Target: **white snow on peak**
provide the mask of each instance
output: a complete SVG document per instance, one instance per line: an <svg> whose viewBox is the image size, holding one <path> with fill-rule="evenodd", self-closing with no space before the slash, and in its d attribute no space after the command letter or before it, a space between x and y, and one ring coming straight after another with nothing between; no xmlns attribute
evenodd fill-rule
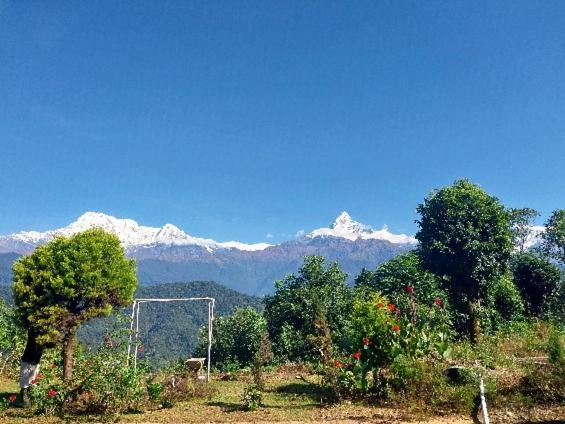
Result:
<svg viewBox="0 0 565 424"><path fill-rule="evenodd" d="M541 243L542 237L542 233L545 232L545 226L535 226L535 225L530 227L530 233L527 238L524 245L525 248L528 249Z"/></svg>
<svg viewBox="0 0 565 424"><path fill-rule="evenodd" d="M257 251L265 249L273 245L267 243L263 243L247 244L235 241L231 241L227 242L223 242L218 244L220 247L228 249L236 249L246 251Z"/></svg>
<svg viewBox="0 0 565 424"><path fill-rule="evenodd" d="M354 221L348 213L344 211L338 216L329 228L320 228L313 231L305 236L306 238L325 237L331 236L348 239L353 241L359 239L375 239L386 240L393 243L402 244L406 243L415 244L416 240L414 237L403 234L394 234L389 231L386 225L380 230L373 230L370 226Z"/></svg>
<svg viewBox="0 0 565 424"><path fill-rule="evenodd" d="M122 244L126 249L138 247L146 247L154 245L195 245L203 247L210 251L217 249L236 249L250 251L262 250L272 245L265 243L247 244L233 241L222 243L217 242L211 239L200 238L191 236L172 224L166 224L160 228L139 225L136 221L129 219L121 219L98 212L86 212L75 221L66 227L41 233L36 231L25 231L4 237L28 244L40 244L46 242L59 235L68 236L93 228L101 228L118 236Z"/></svg>

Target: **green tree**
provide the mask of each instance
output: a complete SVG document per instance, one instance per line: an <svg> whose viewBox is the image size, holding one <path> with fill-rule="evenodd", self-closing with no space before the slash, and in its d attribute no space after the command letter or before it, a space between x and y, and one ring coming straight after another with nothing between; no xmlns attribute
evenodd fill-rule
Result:
<svg viewBox="0 0 565 424"><path fill-rule="evenodd" d="M526 245L532 234L532 228L535 219L539 216L539 212L530 208L512 208L508 210L511 229L511 237L513 246L518 252L522 253L526 250Z"/></svg>
<svg viewBox="0 0 565 424"><path fill-rule="evenodd" d="M252 364L259 349L261 342L262 334L266 332L267 325L265 320L261 314L257 312L253 307L248 306L244 308L237 308L232 316L220 317L214 321L214 326L211 356L215 367L221 369L227 369L230 365L235 364L239 366L248 366ZM206 356L208 344L208 336L207 327L203 327L200 332L199 343L197 350L197 355Z"/></svg>
<svg viewBox="0 0 565 424"><path fill-rule="evenodd" d="M43 349L62 345L63 368L64 378L69 381L72 377L73 353L77 343L76 335L79 327L86 321L94 317L108 316L114 307L121 307L131 302L137 283L135 261L125 257L124 252L117 237L100 229L91 229L70 237L58 237L47 244L39 247L30 255L19 259L13 264L13 295L19 318L28 333L28 340L22 359L23 363L39 364Z"/></svg>
<svg viewBox="0 0 565 424"><path fill-rule="evenodd" d="M546 229L542 236L543 240L543 249L546 254L565 265L565 209L556 209L545 224Z"/></svg>
<svg viewBox="0 0 565 424"><path fill-rule="evenodd" d="M380 292L393 302L398 305L401 299L406 298L405 294L409 291L415 295L421 303L431 305L438 299L445 303L446 292L440 288L440 279L434 274L423 269L421 265L421 261L418 255L413 251L398 256L380 265L377 270L368 274L354 287ZM362 274L355 279L358 281Z"/></svg>
<svg viewBox="0 0 565 424"><path fill-rule="evenodd" d="M514 281L521 293L526 305L526 311L531 315L538 315L543 312L547 303L556 292L562 278L562 273L560 269L545 258L534 253L524 253L516 255L512 258L511 265Z"/></svg>
<svg viewBox="0 0 565 424"><path fill-rule="evenodd" d="M466 312L469 316L467 329L473 341L480 332L478 309L481 298L485 297L489 284L506 274L512 247L508 214L497 198L491 196L478 186L466 180L458 180L452 185L431 193L417 209L421 217L418 222L419 228L416 237L420 243L418 250L424 268L446 280L454 306L461 312Z"/></svg>
<svg viewBox="0 0 565 424"><path fill-rule="evenodd" d="M307 343L308 336L316 336L315 321L322 317L327 323L335 340L340 341L343 336L352 301L351 291L346 283L346 275L335 262L326 265L324 258L320 256L306 256L297 276L291 275L275 283L275 294L265 298L265 310L264 314L267 320L269 334L273 343L273 348L277 356L292 360L304 359L308 354Z"/></svg>
<svg viewBox="0 0 565 424"><path fill-rule="evenodd" d="M11 371L16 362L19 358L23 351L25 343L25 332L17 318L16 313L14 308L7 305L4 299L0 299L0 374L6 371Z"/></svg>

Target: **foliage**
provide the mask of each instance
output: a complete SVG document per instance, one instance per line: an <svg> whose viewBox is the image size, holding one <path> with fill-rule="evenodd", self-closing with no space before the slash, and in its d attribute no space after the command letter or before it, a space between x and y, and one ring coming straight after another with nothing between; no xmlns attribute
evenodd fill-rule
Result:
<svg viewBox="0 0 565 424"><path fill-rule="evenodd" d="M263 395L261 390L255 386L250 386L245 388L242 399L244 405L244 409L248 411L254 411L258 409L262 404Z"/></svg>
<svg viewBox="0 0 565 424"><path fill-rule="evenodd" d="M529 315L539 315L546 310L551 296L555 295L559 286L560 282L563 277L561 270L545 258L535 253L530 252L513 256L511 263L511 267L515 283L521 294L525 302L526 310Z"/></svg>
<svg viewBox="0 0 565 424"><path fill-rule="evenodd" d="M549 335L547 343L548 358L550 362L561 369L561 371L565 372L565 331L564 331L556 326L552 326L550 329Z"/></svg>
<svg viewBox="0 0 565 424"><path fill-rule="evenodd" d="M526 249L526 245L532 234L532 227L535 219L540 215L538 211L530 208L512 208L508 210L511 230L511 238L514 249L521 253L523 253Z"/></svg>
<svg viewBox="0 0 565 424"><path fill-rule="evenodd" d="M76 382L71 393L74 412L78 412L102 414L116 414L143 410L146 393L146 388L144 382L149 370L142 364L138 364L137 368L128 366L124 342L118 342L115 338L111 338L113 344L105 343L97 349L90 349L79 355L76 359L76 374L74 378Z"/></svg>
<svg viewBox="0 0 565 424"><path fill-rule="evenodd" d="M410 297L406 296L407 290L411 291L421 304L432 305L437 298L441 299L445 303L447 296L446 291L440 288L440 279L433 274L422 269L420 259L415 252L408 252L386 262L379 266L375 272L370 273L370 278L365 276L362 283L356 284L356 291L367 292L379 291L393 303L403 309L409 308L409 301Z"/></svg>
<svg viewBox="0 0 565 424"><path fill-rule="evenodd" d="M422 313L412 290L404 294L408 299L409 308L402 311L385 297L378 293L374 293L365 299L357 299L354 303L349 328L349 333L354 353L349 357L338 358L333 366L342 370L341 381L351 386L351 381L356 391L363 393L371 391L384 396L387 382L385 370L401 357L416 358L434 354L446 357L450 354L449 342L449 322L444 308L440 299L435 299L432 305L424 305L425 313Z"/></svg>
<svg viewBox="0 0 565 424"><path fill-rule="evenodd" d="M0 373L14 373L19 363L19 359L23 351L25 343L25 333L16 315L15 309L7 305L3 299L0 299L0 358L1 364Z"/></svg>
<svg viewBox="0 0 565 424"><path fill-rule="evenodd" d="M198 349L200 328L208 325L208 302L194 301L190 302L149 303L142 304L139 322L140 335L143 339L144 351L143 357L149 362L154 369L162 368L170 362L180 360L184 363ZM147 298L172 298L211 297L216 299L215 306L216 325L220 317L233 314L236 308L248 306L261 311L262 303L260 298L239 293L217 283L204 281L168 283L152 285L139 285L134 297ZM112 326L113 317L92 320L81 328L79 339L90 345L95 345L104 335L108 327Z"/></svg>
<svg viewBox="0 0 565 424"><path fill-rule="evenodd" d="M543 250L550 256L565 265L565 209L556 209L545 224L545 230L542 236L543 240Z"/></svg>
<svg viewBox="0 0 565 424"><path fill-rule="evenodd" d="M273 349L276 355L280 358L291 360L304 359L307 355L307 336L315 334L314 322L317 316L323 315L327 321L335 341L340 341L343 337L352 299L351 292L346 283L346 276L335 262L326 265L324 258L317 256L307 256L297 275L290 275L284 279L275 283L275 294L265 298L265 316L270 337L273 342Z"/></svg>
<svg viewBox="0 0 565 424"><path fill-rule="evenodd" d="M221 317L215 320L213 330L213 338L211 356L215 367L225 371L227 367L234 362L243 367L251 365L255 358L261 344L262 336L266 331L266 322L262 315L251 307L246 307L236 309L233 315L226 317ZM202 356L207 356L208 336L207 327L201 327L199 345L196 354Z"/></svg>
<svg viewBox="0 0 565 424"><path fill-rule="evenodd" d="M125 258L124 251L117 236L107 233L101 229L91 229L67 238L57 237L46 245L38 247L31 255L18 259L13 266L14 280L13 289L14 299L19 317L23 325L36 339L32 341L43 347L51 347L63 343L64 369L66 378L70 378L72 371L72 352L74 348L77 328L84 322L94 317L109 315L113 308L131 303L137 282L135 271L135 261Z"/></svg>
<svg viewBox="0 0 565 424"><path fill-rule="evenodd" d="M43 367L44 369L31 383L29 395L35 412L41 414L50 415L56 413L60 413L67 396L68 387L63 380L61 370L57 364L53 362L50 366Z"/></svg>
<svg viewBox="0 0 565 424"><path fill-rule="evenodd" d="M510 275L507 274L496 278L485 288L485 292L483 296L484 301L478 305L478 314L484 327L483 329L489 331L495 331L505 325L510 321L518 319L522 317L524 312L524 306L522 298Z"/></svg>
<svg viewBox="0 0 565 424"><path fill-rule="evenodd" d="M508 214L497 198L490 196L478 186L466 180L459 180L452 185L431 193L417 209L421 216L416 237L420 243L418 251L423 267L433 273L446 279L453 305L460 314L467 313L471 316L467 332L472 336L478 330L477 319L473 306L484 295L488 286L506 273L512 247Z"/></svg>

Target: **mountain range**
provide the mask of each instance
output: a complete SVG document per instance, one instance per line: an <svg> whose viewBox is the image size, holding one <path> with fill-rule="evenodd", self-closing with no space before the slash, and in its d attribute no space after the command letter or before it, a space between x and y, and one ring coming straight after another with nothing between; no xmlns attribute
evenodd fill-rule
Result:
<svg viewBox="0 0 565 424"><path fill-rule="evenodd" d="M416 241L413 237L403 234L393 234L385 227L375 231L369 226L353 220L347 212L342 212L329 227L319 228L288 241L274 245L263 243L248 244L236 241L220 242L211 239L192 236L172 224L166 224L160 228L144 226L131 219L121 219L98 212L88 212L66 227L45 232L25 231L0 237L0 281L5 283L11 280L10 265L20 255L31 253L37 246L45 243L57 236L67 236L92 228L99 227L118 236L128 256L136 258L138 265L138 276L141 283L150 284L165 282L202 280L215 281L247 294L262 295L272 292L274 281L298 270L305 255L321 255L330 260L337 260L352 280L363 267L373 269L381 263L414 247Z"/></svg>

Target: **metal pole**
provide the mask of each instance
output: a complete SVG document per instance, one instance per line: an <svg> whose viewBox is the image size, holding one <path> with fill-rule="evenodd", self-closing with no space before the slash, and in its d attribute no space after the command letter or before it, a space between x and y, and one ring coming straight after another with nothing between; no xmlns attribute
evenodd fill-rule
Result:
<svg viewBox="0 0 565 424"><path fill-rule="evenodd" d="M482 377L480 380L480 395L483 414L484 422L484 424L489 424L489 419L486 402L485 395L485 391L483 379Z"/></svg>
<svg viewBox="0 0 565 424"><path fill-rule="evenodd" d="M138 301L134 300L132 306L132 310L130 322L130 329L128 345L127 354L127 366L129 367L130 358L131 346L133 335L133 330L135 311L137 302Z"/></svg>
<svg viewBox="0 0 565 424"><path fill-rule="evenodd" d="M139 307L141 302L137 302L136 315L136 322L135 341L134 361L134 367L136 370L137 362L138 344L139 324Z"/></svg>
<svg viewBox="0 0 565 424"><path fill-rule="evenodd" d="M212 302L208 302L208 347L207 368L207 382L211 381L210 380L211 356L212 329Z"/></svg>

